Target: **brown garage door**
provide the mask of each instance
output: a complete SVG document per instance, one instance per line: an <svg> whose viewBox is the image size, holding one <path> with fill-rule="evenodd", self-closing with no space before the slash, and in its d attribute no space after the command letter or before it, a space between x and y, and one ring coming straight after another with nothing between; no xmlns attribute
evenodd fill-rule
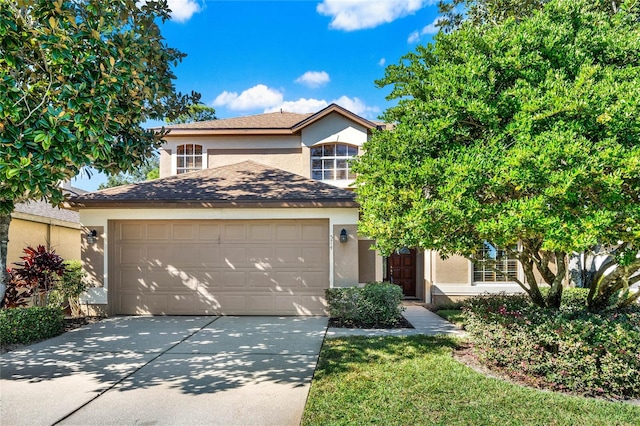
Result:
<svg viewBox="0 0 640 426"><path fill-rule="evenodd" d="M109 293L114 314L163 314L186 315L198 314L293 315L324 314L324 291L329 285L329 237L327 220L243 220L153 221L117 221L112 225L110 234L113 245L110 258L112 283Z"/></svg>

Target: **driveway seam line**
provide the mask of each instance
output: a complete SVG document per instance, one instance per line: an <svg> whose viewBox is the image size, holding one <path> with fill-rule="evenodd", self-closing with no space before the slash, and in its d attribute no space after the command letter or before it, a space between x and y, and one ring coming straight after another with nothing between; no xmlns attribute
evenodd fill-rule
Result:
<svg viewBox="0 0 640 426"><path fill-rule="evenodd" d="M57 425L90 404L103 395L139 371L143 368L183 342L210 325L222 317L218 316L213 319L178 342L165 350L159 353L148 361L127 375L123 377L112 385L78 407L53 423L52 426Z"/></svg>

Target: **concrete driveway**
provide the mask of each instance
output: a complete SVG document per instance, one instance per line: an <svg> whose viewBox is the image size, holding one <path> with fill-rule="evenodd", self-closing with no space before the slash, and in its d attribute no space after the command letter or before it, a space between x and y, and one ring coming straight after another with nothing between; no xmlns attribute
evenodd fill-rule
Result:
<svg viewBox="0 0 640 426"><path fill-rule="evenodd" d="M327 317L115 317L0 356L0 419L4 425L299 425L321 346L326 332Z"/></svg>

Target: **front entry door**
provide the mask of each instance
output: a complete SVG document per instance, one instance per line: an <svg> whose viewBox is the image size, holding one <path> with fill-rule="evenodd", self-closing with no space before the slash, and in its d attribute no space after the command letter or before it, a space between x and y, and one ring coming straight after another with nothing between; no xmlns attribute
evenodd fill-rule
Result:
<svg viewBox="0 0 640 426"><path fill-rule="evenodd" d="M416 250L402 249L388 257L387 262L387 267L386 276L389 281L400 286L403 290L404 297L416 297Z"/></svg>

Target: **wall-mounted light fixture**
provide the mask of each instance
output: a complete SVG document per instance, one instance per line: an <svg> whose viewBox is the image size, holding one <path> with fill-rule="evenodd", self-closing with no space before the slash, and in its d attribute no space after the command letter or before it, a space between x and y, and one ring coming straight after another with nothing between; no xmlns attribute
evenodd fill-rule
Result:
<svg viewBox="0 0 640 426"><path fill-rule="evenodd" d="M343 228L340 233L339 238L340 243L346 243L348 239L348 237L346 229Z"/></svg>
<svg viewBox="0 0 640 426"><path fill-rule="evenodd" d="M88 244L93 244L97 242L97 232L95 229L90 231L86 234L86 240Z"/></svg>

